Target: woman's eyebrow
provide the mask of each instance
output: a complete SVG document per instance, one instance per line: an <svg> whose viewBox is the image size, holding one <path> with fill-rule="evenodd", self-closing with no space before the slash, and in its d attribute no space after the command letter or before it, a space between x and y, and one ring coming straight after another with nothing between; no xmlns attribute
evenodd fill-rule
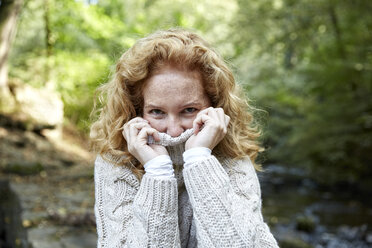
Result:
<svg viewBox="0 0 372 248"><path fill-rule="evenodd" d="M149 103L151 104L147 104L143 107L146 108L160 108L160 107L154 104L153 104Z"/></svg>
<svg viewBox="0 0 372 248"><path fill-rule="evenodd" d="M193 106L197 106L201 105L201 102L199 101L190 101L192 102L187 102L184 104L182 104L183 109L185 107ZM150 103L146 104L145 103L144 108L161 108L161 106Z"/></svg>
<svg viewBox="0 0 372 248"><path fill-rule="evenodd" d="M197 101L191 101L193 102L188 102L181 106L185 107L192 106L198 105L196 106L201 105L201 102Z"/></svg>

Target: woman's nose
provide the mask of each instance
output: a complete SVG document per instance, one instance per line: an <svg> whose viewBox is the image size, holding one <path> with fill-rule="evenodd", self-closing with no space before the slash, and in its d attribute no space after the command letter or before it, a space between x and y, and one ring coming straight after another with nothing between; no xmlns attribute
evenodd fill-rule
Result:
<svg viewBox="0 0 372 248"><path fill-rule="evenodd" d="M176 137L180 135L184 132L184 128L182 126L181 121L177 118L169 118L167 128L167 134L173 137Z"/></svg>

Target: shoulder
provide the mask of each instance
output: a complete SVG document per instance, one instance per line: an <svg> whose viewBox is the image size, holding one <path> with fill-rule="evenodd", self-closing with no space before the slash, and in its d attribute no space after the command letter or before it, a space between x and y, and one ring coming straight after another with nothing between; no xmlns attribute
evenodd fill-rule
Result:
<svg viewBox="0 0 372 248"><path fill-rule="evenodd" d="M219 161L228 174L232 174L237 173L247 175L257 175L256 172L255 168L252 162L248 156L246 157L237 159L223 156L219 156L217 155L216 157Z"/></svg>
<svg viewBox="0 0 372 248"><path fill-rule="evenodd" d="M258 195L262 194L261 193L260 186L256 170L254 166L249 157L238 159L234 159L226 157L218 157L218 159L228 175L230 181L236 190L241 191L249 191Z"/></svg>

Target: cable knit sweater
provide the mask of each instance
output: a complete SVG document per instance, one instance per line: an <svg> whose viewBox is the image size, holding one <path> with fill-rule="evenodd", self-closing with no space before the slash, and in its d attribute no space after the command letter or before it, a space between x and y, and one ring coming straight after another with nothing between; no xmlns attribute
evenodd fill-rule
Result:
<svg viewBox="0 0 372 248"><path fill-rule="evenodd" d="M95 194L96 198L95 211L97 224L98 242L97 247L224 247L278 247L277 243L263 219L261 212L261 193L258 179L254 168L250 160L235 160L219 156L210 156L194 162L183 170L183 162L182 155L184 151L185 142L191 133L184 133L179 137L170 139L162 134L160 144L166 146L172 160L175 177L165 178L152 177L145 174L140 182L128 167L115 166L98 155L95 164Z"/></svg>

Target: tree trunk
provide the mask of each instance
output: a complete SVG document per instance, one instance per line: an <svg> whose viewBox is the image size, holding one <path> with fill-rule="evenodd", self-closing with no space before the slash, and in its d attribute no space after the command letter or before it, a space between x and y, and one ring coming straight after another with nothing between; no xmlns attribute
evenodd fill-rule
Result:
<svg viewBox="0 0 372 248"><path fill-rule="evenodd" d="M0 89L6 87L8 83L8 69L7 62L10 48L14 37L16 32L16 22L24 0L1 0L0 3Z"/></svg>
<svg viewBox="0 0 372 248"><path fill-rule="evenodd" d="M346 53L343 44L342 39L342 35L338 17L335 8L335 6L331 5L328 8L329 13L331 21L332 26L334 30L336 38L336 43L339 51L339 55L340 55L342 59L346 59Z"/></svg>
<svg viewBox="0 0 372 248"><path fill-rule="evenodd" d="M52 54L53 44L51 37L52 32L51 31L50 15L50 11L49 0L44 0L44 12L45 38L46 52L46 56L45 73L44 84L48 84L50 80L51 68L51 58Z"/></svg>

